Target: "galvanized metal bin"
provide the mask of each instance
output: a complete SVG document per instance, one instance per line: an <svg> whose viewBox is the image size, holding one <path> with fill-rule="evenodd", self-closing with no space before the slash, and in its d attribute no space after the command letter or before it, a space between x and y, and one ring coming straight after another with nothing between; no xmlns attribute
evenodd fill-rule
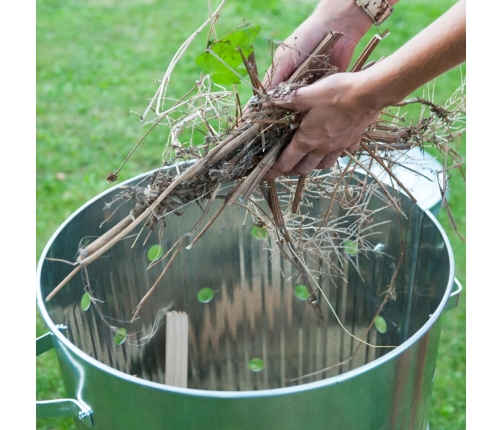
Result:
<svg viewBox="0 0 502 430"><path fill-rule="evenodd" d="M108 214L102 209L117 191L117 186L94 198L71 216L50 239L39 261L37 296L39 309L51 332L37 340L37 354L55 348L68 399L37 403L37 417L73 415L77 428L125 429L303 429L363 430L426 429L441 329L441 316L456 300L453 253L444 231L430 212L412 203L404 194L400 199L406 216L400 216L391 208L377 212L375 221L390 220L375 239L373 252L366 257L347 255L345 281L322 284L326 297L320 300L326 319L319 323L309 305L295 294L296 285L287 262L279 258L270 239L258 240L251 234L252 223L237 204L227 208L194 249L181 253L156 291L142 309L139 320L127 326L128 333L137 333L136 341L151 334L162 306L187 313L189 321L188 348L188 380L186 388L165 385L166 332L163 324L143 347L127 342L117 345L109 325L122 326L131 316L137 303L160 274L162 264L147 271L149 247L160 244L157 236L152 235L144 246L131 247L132 239L122 241L88 268L89 285L107 319L102 319L94 306L84 312L80 304L88 278L76 277L52 301L44 302L49 292L72 270L71 266L47 258L74 260L79 240L102 235L99 226ZM386 304L380 314L386 323L386 331L366 330L376 313L396 268L402 237L405 242L405 258L397 278L397 299ZM171 216L160 243L166 250L182 233L189 230L201 214L200 208L194 204L182 217ZM340 321L348 331L378 348L361 344L343 330ZM212 300L200 299L200 292L205 287L213 292ZM312 208L321 214L326 202L315 201ZM125 216L131 208L123 206L115 219ZM335 308L338 319L328 309L327 300ZM354 259L358 258L358 271L354 270ZM137 183L144 175L127 182Z"/></svg>

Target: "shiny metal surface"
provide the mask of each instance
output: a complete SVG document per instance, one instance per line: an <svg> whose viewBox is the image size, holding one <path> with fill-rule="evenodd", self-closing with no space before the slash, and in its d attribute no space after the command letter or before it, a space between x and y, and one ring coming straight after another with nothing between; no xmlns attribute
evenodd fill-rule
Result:
<svg viewBox="0 0 502 430"><path fill-rule="evenodd" d="M127 326L127 332L137 334L122 345L115 345L112 332L93 306L87 312L79 308L87 278L77 276L51 302L43 300L73 267L46 258L74 260L80 239L102 235L99 225L108 214L102 208L118 190L112 189L86 204L60 227L48 244L39 262L37 296L41 313L54 335L53 339L67 393L92 408L95 429L316 429L353 430L426 429L433 376L441 329L441 315L449 299L454 279L453 256L448 240L435 218L406 198L401 199L407 217L399 217L392 208L380 211L374 217L392 221L379 229L372 255L346 258L345 281L325 281L322 288L342 323L351 333L380 348L362 345L346 333L329 309L325 298L320 298L325 320L319 324L311 308L294 294L296 284L290 267L278 254L270 239L258 240L251 235L252 222L238 205L228 207L194 248L180 254L152 298L145 304L136 323L127 324L137 303L161 273L161 264L147 271L149 247L159 244L159 236L151 235L146 244L131 249L132 239L123 240L88 268L91 290L102 301L100 308L108 323ZM143 347L133 343L151 335L160 311L167 309L186 312L189 318L188 389L165 386L165 326L161 326ZM405 259L397 278L397 299L386 304L381 314L387 323L387 333L364 332L374 316L396 268L401 238L405 239ZM164 250L196 223L202 210L194 204L181 217L171 216L160 242ZM215 295L207 304L197 299L200 288L211 288ZM259 358L264 365L259 372L248 367L252 358ZM322 212L324 201L314 201L312 210ZM65 324L69 329L62 335L54 325ZM131 207L123 207L115 220L127 214ZM359 274L354 268L354 258L358 258Z"/></svg>

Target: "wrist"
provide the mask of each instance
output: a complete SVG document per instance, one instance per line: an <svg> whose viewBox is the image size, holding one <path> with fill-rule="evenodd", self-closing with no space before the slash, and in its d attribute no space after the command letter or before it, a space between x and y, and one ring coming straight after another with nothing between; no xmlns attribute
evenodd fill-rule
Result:
<svg viewBox="0 0 502 430"><path fill-rule="evenodd" d="M357 80L357 88L360 100L364 100L367 105L373 109L380 111L390 106L400 103L409 93L407 86L406 79L401 79L397 70L387 68L383 61L372 66L365 70L353 74Z"/></svg>
<svg viewBox="0 0 502 430"><path fill-rule="evenodd" d="M330 0L321 0L311 17L315 22L325 27L326 31L335 31L344 33L344 37L352 40L357 43L368 31L372 26L372 21L363 9L356 4L356 0L340 0L336 1Z"/></svg>
<svg viewBox="0 0 502 430"><path fill-rule="evenodd" d="M328 32L330 30L341 32L357 42L363 37L374 24L372 19L363 8L356 3L356 0L321 0L311 17L318 23L322 23ZM386 0L390 6L397 4L399 0Z"/></svg>
<svg viewBox="0 0 502 430"><path fill-rule="evenodd" d="M368 16L376 26L380 25L392 14L394 10L391 4L386 0L355 0L356 4L362 9L363 9Z"/></svg>
<svg viewBox="0 0 502 430"><path fill-rule="evenodd" d="M400 48L389 56L364 70L353 74L359 77L362 92L376 105L381 109L401 102L413 92L442 74L465 61L465 42L466 36L465 2L459 1L448 11Z"/></svg>

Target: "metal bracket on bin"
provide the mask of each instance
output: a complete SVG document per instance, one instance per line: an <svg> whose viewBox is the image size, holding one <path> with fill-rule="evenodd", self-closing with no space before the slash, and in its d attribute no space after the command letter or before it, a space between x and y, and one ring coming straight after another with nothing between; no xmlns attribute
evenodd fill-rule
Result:
<svg viewBox="0 0 502 430"><path fill-rule="evenodd" d="M88 427L93 427L92 409L74 399L56 399L58 400L36 401L36 418L76 417ZM48 351L53 348L52 333L49 332L36 339L36 355L38 356ZM66 330L66 326L62 325L56 326L60 330Z"/></svg>
<svg viewBox="0 0 502 430"><path fill-rule="evenodd" d="M448 301L447 302L444 310L446 311L454 308L458 306L458 302L459 300L460 294L463 289L462 285L460 283L457 278L456 279L455 277L454 282L456 286L456 290L451 293Z"/></svg>

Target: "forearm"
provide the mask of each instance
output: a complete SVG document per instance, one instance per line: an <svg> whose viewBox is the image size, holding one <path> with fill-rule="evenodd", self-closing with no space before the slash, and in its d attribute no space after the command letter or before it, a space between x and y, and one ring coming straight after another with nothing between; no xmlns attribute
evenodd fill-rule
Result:
<svg viewBox="0 0 502 430"><path fill-rule="evenodd" d="M383 108L401 101L416 89L465 61L466 55L466 17L465 0L461 0L448 11L392 55L364 71L360 72L361 84L361 90L366 93L365 97L371 98L378 104L377 108Z"/></svg>

